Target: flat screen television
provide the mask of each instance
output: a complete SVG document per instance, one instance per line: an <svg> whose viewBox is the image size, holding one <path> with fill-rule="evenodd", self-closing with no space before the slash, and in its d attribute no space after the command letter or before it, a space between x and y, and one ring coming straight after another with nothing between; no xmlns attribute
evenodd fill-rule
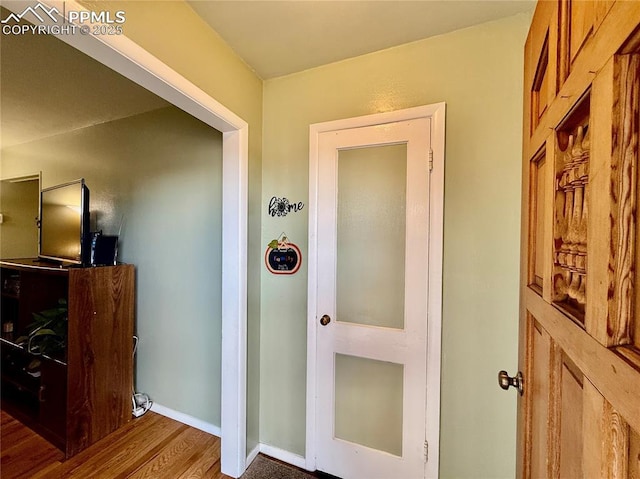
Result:
<svg viewBox="0 0 640 479"><path fill-rule="evenodd" d="M75 181L40 190L40 205L39 258L49 260L84 265L89 265L90 246L89 190L83 178Z"/></svg>

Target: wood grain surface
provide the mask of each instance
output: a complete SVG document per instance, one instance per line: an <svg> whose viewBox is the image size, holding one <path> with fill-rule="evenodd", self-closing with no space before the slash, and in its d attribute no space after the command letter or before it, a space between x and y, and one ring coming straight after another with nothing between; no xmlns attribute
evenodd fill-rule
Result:
<svg viewBox="0 0 640 479"><path fill-rule="evenodd" d="M220 439L211 435L152 412L134 420L65 462L63 453L2 410L1 416L0 474L3 479L20 479L28 477L32 479L53 479L92 478L96 479L155 478L224 479L230 477L220 473Z"/></svg>
<svg viewBox="0 0 640 479"><path fill-rule="evenodd" d="M125 424L131 419L131 390L133 382L133 349L134 267L129 264L109 267L73 269L69 271L69 327L68 350L68 417L75 419L67 422L67 458L71 456Z"/></svg>
<svg viewBox="0 0 640 479"><path fill-rule="evenodd" d="M640 290L637 286L640 227L637 220L640 173L640 2L604 0L538 1L525 47L523 142L521 293L519 348L519 365L524 374L524 396L519 399L517 477L584 478L640 478L640 444ZM554 173L544 187L556 195L547 202L537 182L543 177L535 166L542 150ZM540 250L552 270L530 262L539 259ZM541 72L551 80L551 88L542 88ZM552 245L550 256L538 243L543 235L543 246Z"/></svg>

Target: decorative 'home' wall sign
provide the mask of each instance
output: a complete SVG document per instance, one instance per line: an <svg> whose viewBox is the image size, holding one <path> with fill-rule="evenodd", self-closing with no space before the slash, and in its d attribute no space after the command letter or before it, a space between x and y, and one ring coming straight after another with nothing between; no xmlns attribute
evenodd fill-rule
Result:
<svg viewBox="0 0 640 479"><path fill-rule="evenodd" d="M278 216L286 216L290 212L298 212L304 208L304 202L291 203L288 199L284 197L280 198L273 196L270 200L268 210L269 215L273 217Z"/></svg>
<svg viewBox="0 0 640 479"><path fill-rule="evenodd" d="M299 269L302 262L302 257L299 247L293 243L289 242L286 235L282 233L279 239L274 239L269 243L265 253L265 263L268 270L274 274L295 274Z"/></svg>

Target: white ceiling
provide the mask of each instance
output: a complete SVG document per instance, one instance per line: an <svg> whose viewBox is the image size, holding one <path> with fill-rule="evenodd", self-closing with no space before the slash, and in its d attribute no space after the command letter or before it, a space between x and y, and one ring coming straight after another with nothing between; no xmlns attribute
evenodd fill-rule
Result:
<svg viewBox="0 0 640 479"><path fill-rule="evenodd" d="M229 1L193 0L188 2L263 79L305 70L309 68L526 11L533 11L535 0L478 0L472 1L440 0L396 1L374 0L330 1L302 0L280 1ZM166 107L168 103L106 67L55 38L44 35L3 35L0 44L0 141L3 148ZM2 18L8 12L2 9Z"/></svg>
<svg viewBox="0 0 640 479"><path fill-rule="evenodd" d="M169 106L167 102L82 53L50 35L3 35L0 44L0 136L2 148L8 147L102 123ZM3 19L7 10L2 10Z"/></svg>
<svg viewBox="0 0 640 479"><path fill-rule="evenodd" d="M523 12L533 12L535 0L339 0L295 0L283 1L261 0L228 0L224 1L190 0L189 4L229 45L263 80L284 75L448 32Z"/></svg>

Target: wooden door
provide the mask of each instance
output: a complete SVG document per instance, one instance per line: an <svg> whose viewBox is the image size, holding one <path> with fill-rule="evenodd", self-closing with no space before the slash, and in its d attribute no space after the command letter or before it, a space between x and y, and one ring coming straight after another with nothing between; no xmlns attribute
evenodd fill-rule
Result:
<svg viewBox="0 0 640 479"><path fill-rule="evenodd" d="M640 477L640 299L636 276L640 255L637 214L640 111L640 2L610 1L603 0L584 2L574 1L538 2L525 50L525 99L524 104L522 278L520 324L520 368L524 377L524 393L519 400L518 477L542 477L561 478Z"/></svg>
<svg viewBox="0 0 640 479"><path fill-rule="evenodd" d="M413 120L324 132L319 135L317 222L318 226L317 305L317 401L316 405L317 469L346 479L402 477L408 479L424 478L426 469L427 303L429 260L429 221L430 181L429 162L431 118L418 118Z"/></svg>

